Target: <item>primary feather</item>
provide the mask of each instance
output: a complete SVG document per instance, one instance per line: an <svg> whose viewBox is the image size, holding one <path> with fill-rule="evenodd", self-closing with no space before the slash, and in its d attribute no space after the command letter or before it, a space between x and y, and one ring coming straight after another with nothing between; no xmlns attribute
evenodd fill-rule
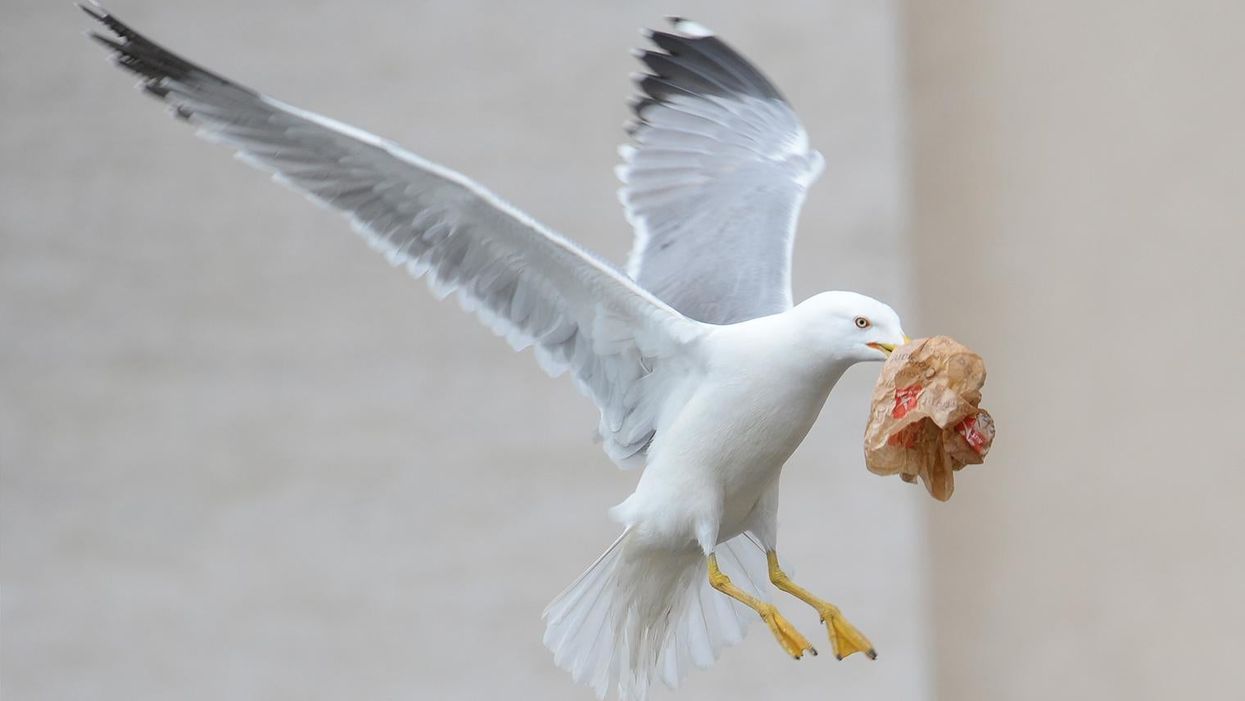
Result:
<svg viewBox="0 0 1245 701"><path fill-rule="evenodd" d="M808 185L821 173L823 158L809 147L806 133L786 99L755 67L704 27L676 17L673 32L647 32L655 47L636 53L649 72L636 78L640 96L632 103L636 121L631 131L634 144L621 147L620 198L636 233L628 273L650 291L687 316L710 323L727 324L784 311L792 306L790 271L796 220Z"/></svg>
<svg viewBox="0 0 1245 701"><path fill-rule="evenodd" d="M272 173L276 180L348 216L357 231L393 263L425 278L438 296L453 294L517 350L532 345L542 366L553 376L569 370L579 388L593 399L602 413L598 428L607 454L622 466L638 465L656 430L656 419L670 388L685 372L669 363L679 345L694 341L703 330L614 269L459 174L426 160L372 134L280 102L200 67L154 43L98 6L82 8L110 29L111 36L91 35L114 52L116 64L142 77L141 88L168 104L175 115L198 127L198 135L233 148L246 162Z"/></svg>

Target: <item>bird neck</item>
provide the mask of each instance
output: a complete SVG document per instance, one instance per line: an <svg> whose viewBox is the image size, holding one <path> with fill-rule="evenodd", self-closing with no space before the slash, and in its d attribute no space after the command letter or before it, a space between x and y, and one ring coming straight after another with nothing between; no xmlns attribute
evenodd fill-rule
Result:
<svg viewBox="0 0 1245 701"><path fill-rule="evenodd" d="M791 309L784 312L743 322L722 328L730 338L727 347L743 355L760 355L769 366L782 372L786 376L828 393L842 376L858 360L848 356L845 347L822 325L817 324L817 319Z"/></svg>

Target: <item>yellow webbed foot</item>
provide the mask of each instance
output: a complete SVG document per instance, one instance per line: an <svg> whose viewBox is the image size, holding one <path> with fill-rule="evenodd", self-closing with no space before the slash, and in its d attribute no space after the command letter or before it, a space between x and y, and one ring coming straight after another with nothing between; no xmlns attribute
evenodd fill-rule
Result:
<svg viewBox="0 0 1245 701"><path fill-rule="evenodd" d="M843 617L837 607L827 604L818 608L822 622L826 624L827 629L834 653L837 659L841 660L854 653L861 652L871 659L876 659L877 654L871 642L856 628Z"/></svg>
<svg viewBox="0 0 1245 701"><path fill-rule="evenodd" d="M758 612L784 650L795 659L801 659L804 653L808 652L814 656L818 654L816 650L804 636L771 604L761 604Z"/></svg>
<svg viewBox="0 0 1245 701"><path fill-rule="evenodd" d="M835 656L840 660L856 652L861 652L871 659L876 659L877 654L871 642L857 629L844 618L837 607L813 595L805 589L793 583L779 565L775 551L767 551L767 557L771 582L779 589L791 594L815 608L826 626Z"/></svg>
<svg viewBox="0 0 1245 701"><path fill-rule="evenodd" d="M708 573L711 586L726 595L740 602L756 611L769 628L778 642L789 655L798 660L807 652L816 655L816 651L809 642L785 617L780 614L775 606L750 595L740 589L719 569L716 556L710 555L708 562Z"/></svg>

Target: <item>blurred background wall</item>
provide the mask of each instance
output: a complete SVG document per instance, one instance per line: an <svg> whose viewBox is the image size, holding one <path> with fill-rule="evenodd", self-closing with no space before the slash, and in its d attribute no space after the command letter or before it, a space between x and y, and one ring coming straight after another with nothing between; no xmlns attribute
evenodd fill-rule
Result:
<svg viewBox="0 0 1245 701"><path fill-rule="evenodd" d="M938 691L944 699L1237 699L1245 697L1245 548L1242 544L1245 461L1237 446L1245 394L1242 263L1245 251L1245 5L1239 2L907 2L905 12L916 299L925 330L952 334L982 352L991 372L985 395L1001 431L988 466L964 474L953 502L931 508Z"/></svg>
<svg viewBox="0 0 1245 701"><path fill-rule="evenodd" d="M914 335L949 333L984 353L992 375L985 394L1001 430L989 465L963 472L951 503L930 505L922 490L867 474L858 441L876 366L850 372L784 476L783 547L808 585L834 598L879 645L879 661L784 660L760 626L709 673L693 673L677 699L1237 699L1245 692L1242 533L1245 465L1233 443L1243 412L1241 260L1245 225L1245 6L1232 2L875 2L495 3L164 2L117 0L111 8L159 40L229 77L391 138L467 174L615 261L630 245L611 177L638 29L677 11L707 23L761 65L793 101L829 166L806 204L797 251L796 298L830 287L856 289L894 302ZM9 699L588 698L553 666L540 641L539 612L615 535L603 511L626 495L635 476L614 470L591 442L592 410L567 382L553 382L460 312L382 262L338 221L190 136L80 36L87 22L63 2L5 0L0 44L0 696ZM811 612L787 605L797 625L820 634Z"/></svg>
<svg viewBox="0 0 1245 701"><path fill-rule="evenodd" d="M542 646L540 612L617 534L604 512L628 494L636 475L617 471L592 442L593 410L566 381L554 382L450 303L441 303L362 244L338 218L273 185L169 117L81 35L90 22L66 2L5 0L0 40L0 686L4 701L31 699L585 699ZM412 2L373 3L115 0L117 15L197 62L296 104L383 134L477 179L535 216L618 262L631 244L612 177L640 28L678 11L707 23L760 63L793 101L830 166L805 206L795 279L798 299L829 287L861 290L908 310L900 34L896 6L867 0L756 5L752 3ZM678 699L824 698L922 699L932 694L923 493L865 471L859 443L876 366L852 370L784 475L783 549L801 579L842 606L879 647L880 661L787 660L760 626L710 672L692 674ZM813 612L791 600L785 608L809 635L824 636Z"/></svg>

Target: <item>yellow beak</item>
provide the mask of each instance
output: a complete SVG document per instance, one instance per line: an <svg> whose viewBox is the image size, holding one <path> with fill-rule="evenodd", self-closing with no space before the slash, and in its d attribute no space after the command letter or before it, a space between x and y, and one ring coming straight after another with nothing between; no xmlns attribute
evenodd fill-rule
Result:
<svg viewBox="0 0 1245 701"><path fill-rule="evenodd" d="M888 356L898 347L896 344L873 342L866 345L884 353ZM911 340L906 334L903 338L903 344L908 344Z"/></svg>

